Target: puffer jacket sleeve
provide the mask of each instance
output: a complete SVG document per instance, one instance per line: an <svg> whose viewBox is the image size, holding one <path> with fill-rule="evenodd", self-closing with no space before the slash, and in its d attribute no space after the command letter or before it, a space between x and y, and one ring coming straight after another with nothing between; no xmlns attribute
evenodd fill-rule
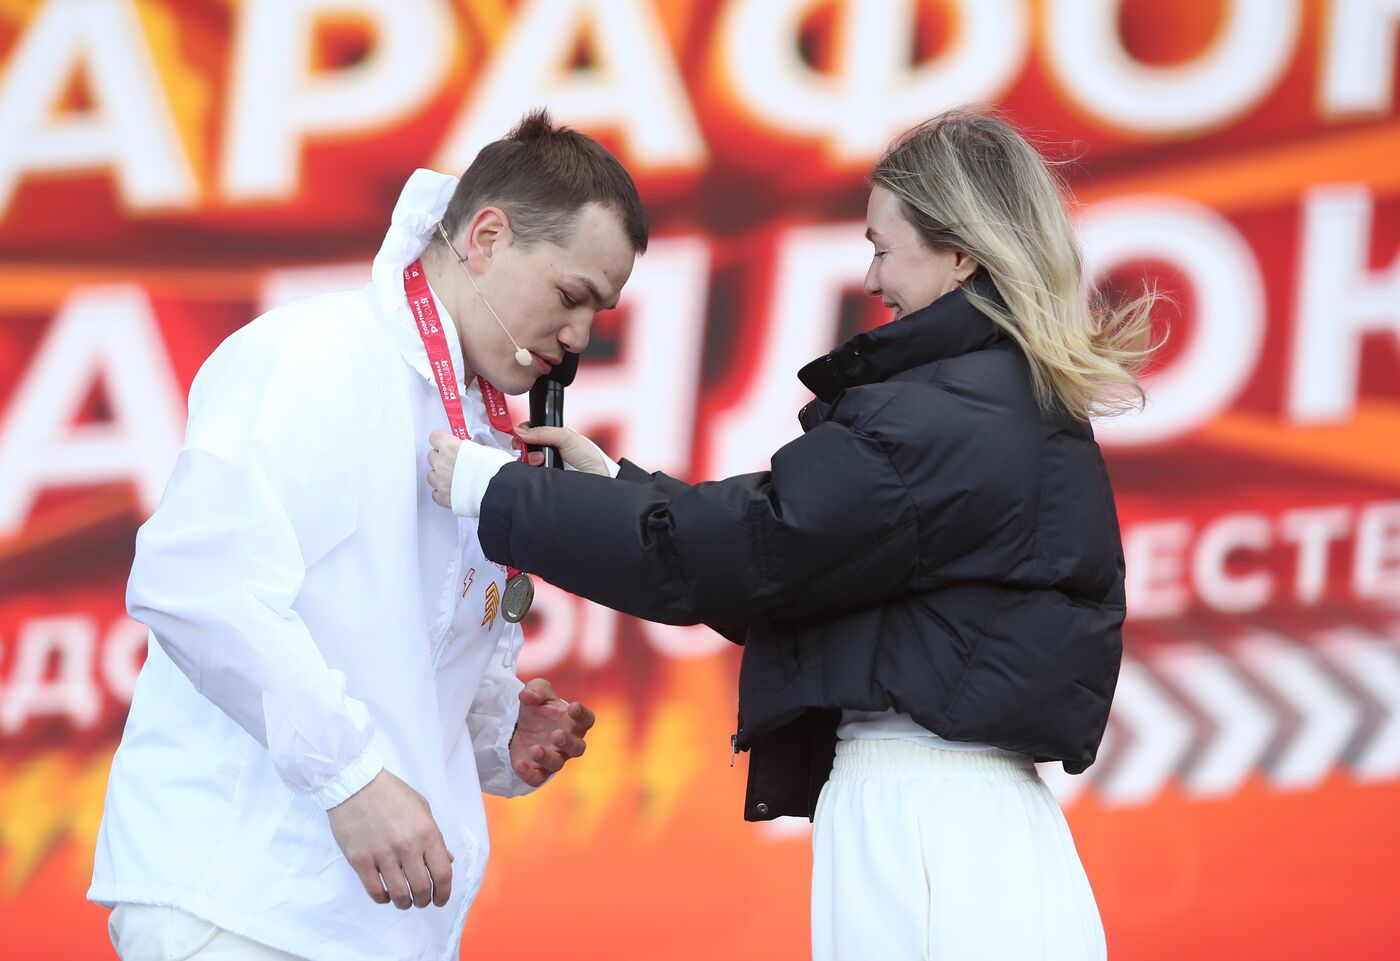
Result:
<svg viewBox="0 0 1400 961"><path fill-rule="evenodd" d="M530 571L568 591L632 615L666 623L752 624L768 620L819 617L870 607L902 592L918 566L919 520L915 502L891 456L891 441L873 431L893 393L867 390L853 397L840 419L833 418L775 452L771 470L688 486L662 474L643 481L630 471L622 480L509 465L493 478L482 504L480 540L489 558Z"/></svg>

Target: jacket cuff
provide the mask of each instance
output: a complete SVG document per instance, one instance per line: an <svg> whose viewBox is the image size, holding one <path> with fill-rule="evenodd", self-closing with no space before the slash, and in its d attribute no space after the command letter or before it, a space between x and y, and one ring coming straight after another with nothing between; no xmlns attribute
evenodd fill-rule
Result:
<svg viewBox="0 0 1400 961"><path fill-rule="evenodd" d="M519 716L519 700L515 701L513 717L509 715L502 719L496 743L491 747L495 762L491 776L483 780L482 793L505 798L518 797L532 792L538 788L523 781L515 772L510 755L509 745L513 739Z"/></svg>
<svg viewBox="0 0 1400 961"><path fill-rule="evenodd" d="M321 809L328 810L340 804L365 787L384 769L384 764L378 752L370 745L358 758L342 769L340 773L320 788L308 795Z"/></svg>
<svg viewBox="0 0 1400 961"><path fill-rule="evenodd" d="M652 480L652 474L646 471L628 459L623 458L613 476L619 479L640 482L645 482Z"/></svg>
<svg viewBox="0 0 1400 961"><path fill-rule="evenodd" d="M502 466L517 461L513 455L504 451L465 440L460 446L455 462L450 497L453 513L461 517L475 518L480 516L481 502L489 483Z"/></svg>

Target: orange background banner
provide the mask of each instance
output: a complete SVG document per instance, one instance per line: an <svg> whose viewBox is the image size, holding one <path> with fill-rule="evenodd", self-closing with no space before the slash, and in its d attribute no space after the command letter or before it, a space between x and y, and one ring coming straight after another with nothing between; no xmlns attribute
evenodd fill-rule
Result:
<svg viewBox="0 0 1400 961"><path fill-rule="evenodd" d="M1400 10L1363 0L1127 0L1078 3L1020 0L461 0L47 0L0 1L0 954L20 958L109 958L105 911L84 901L107 775L146 640L121 605L135 531L156 503L183 433L184 396L200 363L223 338L273 303L364 282L401 183L419 165L456 173L525 111L541 104L613 148L639 181L654 233L618 310L602 315L569 402L570 420L613 452L693 480L764 467L767 454L796 433L799 365L885 316L862 293L864 177L885 142L927 115L964 102L995 103L1062 164L1091 271L1099 284L1129 290L1149 279L1172 296L1170 343L1150 375L1148 410L1099 427L1119 501L1129 579L1128 654L1100 760L1079 778L1042 770L1065 807L1117 959L1400 958L1400 528ZM527 626L522 675L545 675L600 716L586 757L534 797L489 804L493 857L465 931L462 957L795 959L807 956L808 825L742 822L745 757L729 768L738 657L707 631L640 624L544 587Z"/></svg>

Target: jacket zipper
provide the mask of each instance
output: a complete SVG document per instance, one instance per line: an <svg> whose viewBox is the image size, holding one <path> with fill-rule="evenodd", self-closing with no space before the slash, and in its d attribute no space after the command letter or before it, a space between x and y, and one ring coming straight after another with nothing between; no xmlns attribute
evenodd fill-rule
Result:
<svg viewBox="0 0 1400 961"><path fill-rule="evenodd" d="M439 664L442 655L445 649L445 643L447 636L451 633L453 617L449 616L447 624L434 641L432 648L432 665L435 669Z"/></svg>
<svg viewBox="0 0 1400 961"><path fill-rule="evenodd" d="M445 625L431 645L432 665L435 670L444 652L446 639L451 632L456 612L455 605L448 610ZM462 564L461 556L463 547L463 540L461 528L463 521L457 517L458 527L458 537L457 548L452 559L452 571L449 582L453 587L455 598L455 586L461 570Z"/></svg>

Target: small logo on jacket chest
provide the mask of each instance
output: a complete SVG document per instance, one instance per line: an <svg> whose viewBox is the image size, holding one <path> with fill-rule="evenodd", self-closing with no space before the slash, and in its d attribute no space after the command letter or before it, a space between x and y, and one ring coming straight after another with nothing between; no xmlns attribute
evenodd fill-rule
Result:
<svg viewBox="0 0 1400 961"><path fill-rule="evenodd" d="M486 601L482 626L490 630L499 611L500 596L496 582L492 580L486 589L485 595Z"/></svg>

